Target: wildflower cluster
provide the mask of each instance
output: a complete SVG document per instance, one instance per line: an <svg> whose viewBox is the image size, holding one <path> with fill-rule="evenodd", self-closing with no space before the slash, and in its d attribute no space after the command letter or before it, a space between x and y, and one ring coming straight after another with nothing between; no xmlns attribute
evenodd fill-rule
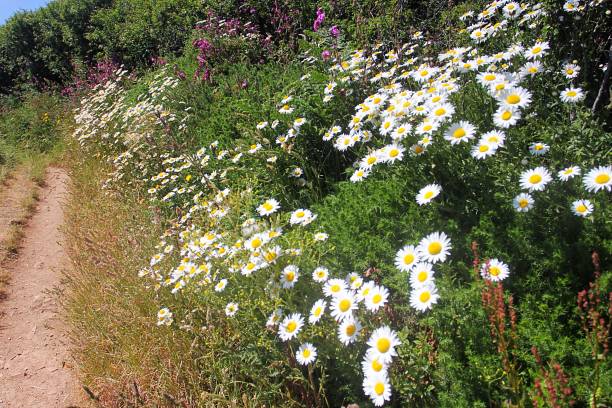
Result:
<svg viewBox="0 0 612 408"><path fill-rule="evenodd" d="M320 100L331 112L337 104L358 100L350 115L316 130L314 115L305 110L298 93L291 89L275 100L275 109L228 145L216 140L199 147L187 137L192 108L169 103L169 95L180 83L164 68L133 103L122 85L127 72L120 71L85 100L75 116L78 127L74 136L85 146L103 146L114 169L106 187L127 182L147 189L151 205L163 209L172 221L139 274L153 290L178 298L195 294L217 310L217 317L240 325L244 316L250 316L264 333L274 333L280 348L285 344L297 362L309 369L347 348L360 356L363 392L378 407L391 400L393 364L402 341L388 316L395 297L405 300L421 316L445 298L436 285L435 271L451 259L451 237L437 229L402 247L395 255L395 265L410 285L411 293L393 293L368 273L336 271L325 260L333 248L327 241L334 232L321 229L316 207L293 206L281 195L273 195L251 169L259 166L276 175L290 178L299 189L311 181L294 148L319 130L324 142L348 158L356 158L349 181L366 183L375 170L425 159L434 148L446 149L476 166L504 155L512 141L512 129L529 120L538 90L532 89L533 80L547 72L556 72L568 82L559 99L572 110L585 94L575 83L581 68L573 62L560 65L548 57L552 47L545 38L539 21L546 13L542 6L503 0L489 3L482 11L461 16L469 24L462 33L467 45L432 55L422 33L414 33L412 41L395 50L381 43L368 50L335 51L337 56L323 55L321 61L309 60L301 83L321 78L316 63L329 67ZM509 277L511 267L496 257L475 266L486 285L481 298L507 373L517 374L512 354L517 317L510 296L507 307L501 282ZM535 196L553 184L553 171L545 165L551 146L543 140L535 140L519 149L540 165L523 171L509 191L524 190L511 202L518 213L528 212L534 206ZM612 190L612 166L601 165L586 170L581 182L586 193L599 194ZM423 211L442 202L449 186L432 179L413 198ZM258 36L248 26L211 17L200 29L229 36ZM209 62L215 46L203 36L192 43L199 50L197 76L210 79ZM190 326L192 314L164 307L158 311L157 325L172 325L174 321ZM569 164L555 172L560 186L583 173L579 166ZM590 200L582 198L572 203L571 212L585 218L596 209ZM466 99L482 108L477 117L468 115L463 106ZM316 32L325 22L324 13L319 9L314 25ZM517 34L509 45L503 33ZM340 31L331 29L330 34L336 40ZM266 317L254 318L254 310Z"/></svg>

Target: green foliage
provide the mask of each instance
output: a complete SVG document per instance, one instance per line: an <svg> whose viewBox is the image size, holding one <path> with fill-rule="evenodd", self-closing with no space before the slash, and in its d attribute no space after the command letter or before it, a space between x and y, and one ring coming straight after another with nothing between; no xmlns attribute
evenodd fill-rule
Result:
<svg viewBox="0 0 612 408"><path fill-rule="evenodd" d="M197 0L187 0L179 2L172 0L118 0L113 2L112 7L96 9L91 16L92 27L85 37L92 47L97 50L99 56L123 62L130 67L149 65L151 57L175 54L181 50L195 23L205 15L201 2Z"/></svg>

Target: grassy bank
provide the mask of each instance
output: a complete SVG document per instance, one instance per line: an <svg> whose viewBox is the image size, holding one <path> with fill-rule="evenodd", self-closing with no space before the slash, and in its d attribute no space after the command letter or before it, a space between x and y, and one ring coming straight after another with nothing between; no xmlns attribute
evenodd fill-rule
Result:
<svg viewBox="0 0 612 408"><path fill-rule="evenodd" d="M132 265L140 263L153 248L152 238L160 232L159 221L139 195L128 191L121 197L108 194L99 188L106 169L98 157L76 154L70 158L73 164L71 196L66 211L66 228L69 254L74 263L67 273L65 306L72 329L73 339L84 382L103 406L171 406L192 400L191 389L185 385L197 380L188 376L198 372L191 366L195 363L189 358L190 343L184 336L169 329L157 332L154 319L149 317L157 311L155 292L143 287Z"/></svg>

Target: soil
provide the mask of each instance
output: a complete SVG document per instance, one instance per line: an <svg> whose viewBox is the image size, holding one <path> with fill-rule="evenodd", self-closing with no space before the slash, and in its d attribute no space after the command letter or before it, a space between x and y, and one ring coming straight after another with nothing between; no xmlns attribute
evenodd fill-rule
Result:
<svg viewBox="0 0 612 408"><path fill-rule="evenodd" d="M68 197L68 175L63 169L51 168L47 172L45 185L40 192L40 200L33 216L25 227L23 240L17 256L5 266L10 276L6 299L0 303L0 408L23 408L86 407L87 403L76 376L75 366L71 359L69 351L70 344L65 332L66 327L59 312L58 300L63 269L68 266L68 260L62 245L64 239L59 229L63 222L62 202ZM14 195L20 192L22 188L9 188L4 194L11 199L0 201L0 221L11 217L6 215L15 207L7 203L20 202Z"/></svg>

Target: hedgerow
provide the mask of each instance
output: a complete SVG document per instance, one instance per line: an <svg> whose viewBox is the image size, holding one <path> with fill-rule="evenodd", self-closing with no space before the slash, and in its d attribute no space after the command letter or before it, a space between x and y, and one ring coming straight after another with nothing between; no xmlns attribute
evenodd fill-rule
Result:
<svg viewBox="0 0 612 408"><path fill-rule="evenodd" d="M82 100L74 135L87 154L101 154L113 169L103 186L111 191L147 192L150 207L161 214L156 226L164 229L152 255L131 266L158 301L157 329L162 337L173 331L194 341L184 358L197 363L202 393L187 393L193 405L244 398L256 405L340 406L351 403L402 406L592 406L609 404L610 256L609 192L612 188L607 125L591 113L592 86L583 86L583 68L566 45L551 41L558 34L557 16L605 21L603 2L531 3L496 1L480 7L462 5L444 16L459 27L443 41L433 42L418 30L391 42L353 44L343 27L327 23L322 8L314 16L316 22L299 43L297 57L283 62L257 54L263 38L242 25L210 17L207 28L194 30L186 54L135 83L123 70Z"/></svg>

